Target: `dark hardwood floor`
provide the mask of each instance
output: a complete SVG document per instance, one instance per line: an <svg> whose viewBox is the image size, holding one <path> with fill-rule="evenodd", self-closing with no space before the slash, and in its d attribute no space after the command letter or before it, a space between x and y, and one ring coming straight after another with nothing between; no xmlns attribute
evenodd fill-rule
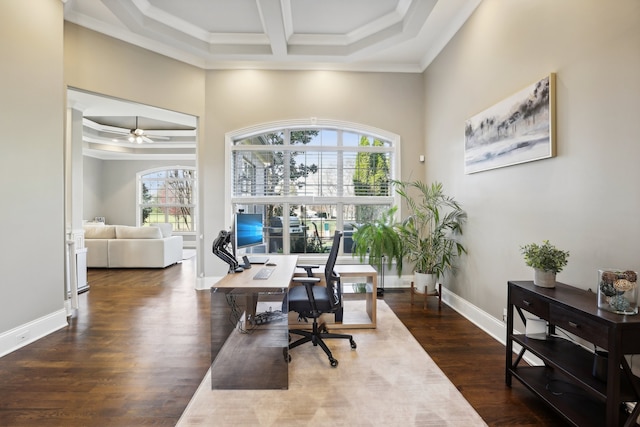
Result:
<svg viewBox="0 0 640 427"><path fill-rule="evenodd" d="M69 326L0 359L0 426L174 426L209 367L209 291L194 291L195 258L165 269L89 269L88 279L92 290L80 296L80 310ZM449 378L490 426L563 426L562 420L515 380L512 389L504 385L504 347L446 305L438 310L436 298L431 298L426 311L421 304L411 305L409 290L395 291L388 290L383 298Z"/></svg>

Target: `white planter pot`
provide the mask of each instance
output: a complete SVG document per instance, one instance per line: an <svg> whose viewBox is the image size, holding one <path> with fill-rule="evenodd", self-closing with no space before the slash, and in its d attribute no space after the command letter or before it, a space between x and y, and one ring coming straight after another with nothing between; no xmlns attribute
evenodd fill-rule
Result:
<svg viewBox="0 0 640 427"><path fill-rule="evenodd" d="M545 271L534 268L534 285L541 287L548 288L554 288L556 281L556 273L551 271Z"/></svg>
<svg viewBox="0 0 640 427"><path fill-rule="evenodd" d="M424 293L425 291L428 293L434 293L436 285L436 275L432 274L429 274L414 272L414 281L415 287L417 292Z"/></svg>

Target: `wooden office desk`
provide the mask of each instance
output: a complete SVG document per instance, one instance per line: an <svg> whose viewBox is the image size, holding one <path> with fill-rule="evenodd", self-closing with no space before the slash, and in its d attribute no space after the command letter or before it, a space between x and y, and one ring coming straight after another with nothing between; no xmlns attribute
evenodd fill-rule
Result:
<svg viewBox="0 0 640 427"><path fill-rule="evenodd" d="M212 389L288 389L288 328L287 315L288 309L278 318L277 314L281 307L297 262L297 255L269 255L270 261L277 265L273 267L257 265L240 273L228 274L211 287L211 373ZM259 312L264 308L275 315L269 322L253 324L257 306ZM252 279L261 268L274 269L269 278L264 280Z"/></svg>

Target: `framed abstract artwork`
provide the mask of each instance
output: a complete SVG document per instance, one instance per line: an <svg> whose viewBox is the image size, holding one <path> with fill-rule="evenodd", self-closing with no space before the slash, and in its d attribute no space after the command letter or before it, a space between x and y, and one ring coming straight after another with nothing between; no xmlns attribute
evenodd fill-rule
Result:
<svg viewBox="0 0 640 427"><path fill-rule="evenodd" d="M549 75L467 120L465 124L465 175L483 171L552 157L556 155L555 118L555 72Z"/></svg>

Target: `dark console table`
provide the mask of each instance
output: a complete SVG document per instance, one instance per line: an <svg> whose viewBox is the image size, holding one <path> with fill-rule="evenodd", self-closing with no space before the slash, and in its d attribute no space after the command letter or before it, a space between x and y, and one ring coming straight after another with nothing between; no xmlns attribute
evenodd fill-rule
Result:
<svg viewBox="0 0 640 427"><path fill-rule="evenodd" d="M559 283L553 288L541 288L528 281L508 281L508 301L506 359L506 384L510 386L514 377L562 415L567 421L576 426L635 426L640 410L638 403L631 414L625 411L625 402L638 402L640 398L640 380L633 375L624 355L640 353L640 315L630 316L620 315L598 309L596 293ZM594 351L556 334L556 327L608 351L608 359L605 379L596 378L593 374ZM548 336L544 339L534 339L514 332L514 310L526 325L527 319L523 311L548 322ZM527 350L545 362L543 366L530 366L519 363ZM514 342L523 347L517 356L513 352Z"/></svg>

